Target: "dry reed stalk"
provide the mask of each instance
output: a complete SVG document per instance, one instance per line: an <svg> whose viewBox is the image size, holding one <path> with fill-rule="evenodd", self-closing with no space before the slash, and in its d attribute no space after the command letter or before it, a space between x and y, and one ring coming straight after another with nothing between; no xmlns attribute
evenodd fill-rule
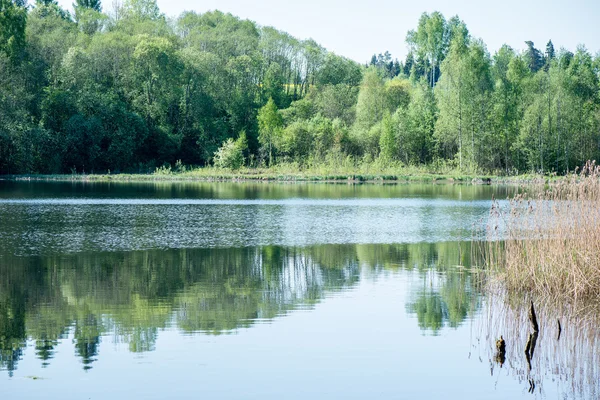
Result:
<svg viewBox="0 0 600 400"><path fill-rule="evenodd" d="M521 193L513 197L504 209L494 200L488 231L487 265L498 270L508 290L521 291L573 301L596 299L600 298L600 167L589 161L582 170L547 186L532 187L532 194Z"/></svg>

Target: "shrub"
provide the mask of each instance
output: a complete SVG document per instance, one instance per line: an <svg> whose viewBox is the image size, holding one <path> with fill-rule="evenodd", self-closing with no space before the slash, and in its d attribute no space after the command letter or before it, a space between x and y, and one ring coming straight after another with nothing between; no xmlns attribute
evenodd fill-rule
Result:
<svg viewBox="0 0 600 400"><path fill-rule="evenodd" d="M214 161L216 167L236 170L242 167L245 162L244 152L247 148L247 141L245 132L242 131L238 139L235 141L231 138L224 142L222 146L215 152Z"/></svg>

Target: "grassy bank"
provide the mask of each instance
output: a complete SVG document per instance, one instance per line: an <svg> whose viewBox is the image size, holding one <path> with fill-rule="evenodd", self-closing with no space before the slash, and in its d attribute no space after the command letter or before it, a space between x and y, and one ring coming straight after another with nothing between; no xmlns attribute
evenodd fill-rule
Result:
<svg viewBox="0 0 600 400"><path fill-rule="evenodd" d="M121 182L168 181L268 181L291 182L310 182L395 183L407 183L411 182L430 183L467 183L471 184L506 183L521 183L544 182L550 178L536 175L503 176L473 172L466 172L450 169L441 169L421 167L380 167L375 164L349 168L323 166L302 168L294 164L285 164L267 168L249 168L245 167L238 170L231 170L212 167L192 168L181 166L175 168L167 167L157 168L153 173L125 174L75 174L53 175L14 175L0 176L0 179L19 180L93 181L104 182L110 181Z"/></svg>

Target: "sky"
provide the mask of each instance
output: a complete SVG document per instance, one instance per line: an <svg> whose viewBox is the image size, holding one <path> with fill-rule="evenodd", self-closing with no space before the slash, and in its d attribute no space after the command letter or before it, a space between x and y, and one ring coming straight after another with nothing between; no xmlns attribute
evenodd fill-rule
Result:
<svg viewBox="0 0 600 400"><path fill-rule="evenodd" d="M483 39L492 54L505 43L518 50L524 49L526 40L532 40L542 52L550 38L553 42L556 50L562 47L574 51L579 44L584 44L593 55L600 51L600 0L507 0L491 2L483 0L429 0L424 2L396 0L297 0L293 2L284 0L157 0L160 10L168 16L176 16L187 9L202 13L216 9L252 20L263 26L272 26L301 39L311 38L329 50L359 62L367 62L374 53L390 52L394 58L404 59L407 52L405 40L407 31L416 28L420 15L424 12L441 11L447 19L457 14L465 22L472 36ZM71 8L72 0L58 0L63 7ZM111 0L104 0L106 10L110 7Z"/></svg>

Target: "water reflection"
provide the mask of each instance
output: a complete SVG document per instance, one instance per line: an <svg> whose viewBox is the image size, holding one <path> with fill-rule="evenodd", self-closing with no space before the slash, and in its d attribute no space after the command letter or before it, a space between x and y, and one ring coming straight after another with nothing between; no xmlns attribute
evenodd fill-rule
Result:
<svg viewBox="0 0 600 400"><path fill-rule="evenodd" d="M523 390L534 395L534 398L545 398L547 390L559 392L561 398L586 399L596 399L600 394L600 353L596 351L600 341L600 332L598 328L600 312L598 305L590 304L569 305L556 303L551 299L532 299L508 294L501 290L495 290L486 297L487 306L484 316L480 321L480 349L488 360L491 376L498 378L507 373L521 383ZM494 349L492 342L502 335L505 340L506 351L502 360L492 353ZM531 318L531 301L535 302L535 313L540 332L535 330Z"/></svg>
<svg viewBox="0 0 600 400"><path fill-rule="evenodd" d="M214 248L275 245L284 246L308 246L326 244L446 242L471 239L474 224L480 224L488 215L492 196L503 199L511 190L505 187L436 185L352 185L236 183L154 183L18 182L0 181L0 257L16 255L23 256L87 252L122 251L168 248Z"/></svg>
<svg viewBox="0 0 600 400"><path fill-rule="evenodd" d="M407 313L415 315L421 329L437 334L442 326L456 327L479 308L480 300L469 269L470 252L468 243L439 243L435 244L391 245L325 245L300 248L275 246L217 249L194 249L91 253L55 256L11 257L0 258L0 368L13 372L17 367L29 340L35 342L34 351L43 366L48 366L55 355L58 343L69 337L84 369L90 369L101 355L102 341L108 337L128 345L130 352L145 352L155 350L160 330L175 329L184 334L219 335L271 320L298 308L310 308L327 296L349 290L362 279L376 279L389 273L410 274L410 302L406 306Z"/></svg>
<svg viewBox="0 0 600 400"><path fill-rule="evenodd" d="M490 200L493 194L497 199L508 198L517 188L508 186L430 184L355 184L339 183L335 184L311 183L240 182L84 182L80 181L64 182L0 181L0 198L7 199L89 198L102 199L217 199L269 200L298 199L399 198L447 199L464 201L479 200Z"/></svg>
<svg viewBox="0 0 600 400"><path fill-rule="evenodd" d="M425 332L429 331L436 336L444 326L456 328L469 316L471 317L480 307L479 298L474 291L473 278L470 273L457 269L452 269L439 277L432 277L430 273L423 281L422 286L413 296L412 301L407 304L407 311L417 314L419 327ZM431 281L435 279L442 280L434 285Z"/></svg>
<svg viewBox="0 0 600 400"><path fill-rule="evenodd" d="M279 245L284 246L304 246L326 244L441 242L471 239L473 224L479 224L489 211L489 201L466 202L447 200L405 199L293 200L250 201L246 200L224 201L211 201L171 200L167 202L152 200L122 200L106 202L82 200L38 200L25 201L0 201L0 240L4 245L0 250L0 256L54 254L94 251L121 251L163 248L208 248Z"/></svg>
<svg viewBox="0 0 600 400"><path fill-rule="evenodd" d="M417 314L419 327L425 332L430 332L436 336L444 326L456 328L468 317L472 317L481 306L479 292L482 277L476 267L481 264L481 260L476 259L476 251L472 251L471 243L457 242L445 242L420 246L418 255L421 259L414 260L415 256L407 249L407 261L422 272L420 279L412 292L411 299L406 305L407 311Z"/></svg>

